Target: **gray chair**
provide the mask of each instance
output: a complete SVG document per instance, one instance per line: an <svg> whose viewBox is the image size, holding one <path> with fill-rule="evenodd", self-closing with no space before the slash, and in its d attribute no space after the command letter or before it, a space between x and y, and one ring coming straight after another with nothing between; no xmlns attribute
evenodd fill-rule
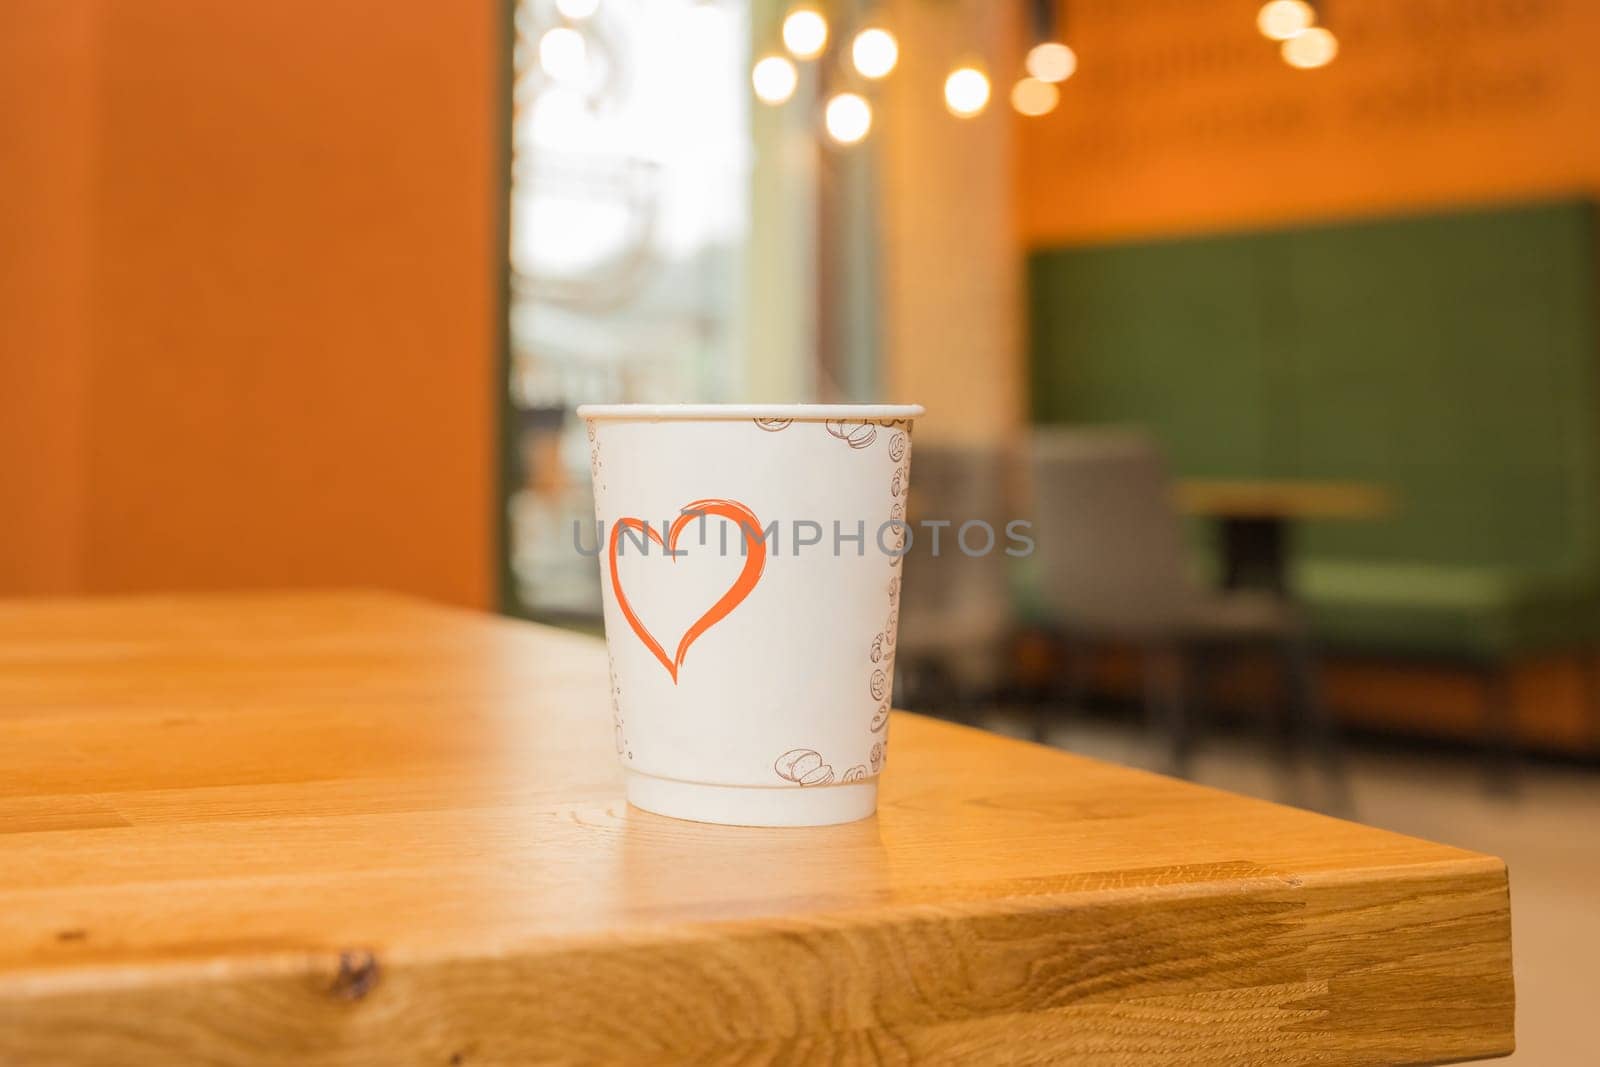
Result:
<svg viewBox="0 0 1600 1067"><path fill-rule="evenodd" d="M1193 747L1196 673L1209 660L1201 654L1250 645L1271 647L1281 659L1289 690L1283 731L1284 739L1312 745L1343 796L1335 732L1319 698L1314 661L1306 629L1292 602L1269 593L1206 591L1190 579L1180 518L1173 505L1172 486L1159 451L1147 434L1132 429L1053 429L1037 431L1031 444L1031 491L1036 549L1033 562L1039 609L1064 634L1070 663L1073 649L1105 642L1129 643L1141 649L1146 707L1152 725L1166 733L1172 770L1186 773Z"/></svg>
<svg viewBox="0 0 1600 1067"><path fill-rule="evenodd" d="M1015 514L1011 455L997 447L918 444L913 453L909 519L915 532L905 563L896 661L899 672L897 696L908 705L964 718L996 693L1006 675L1005 650L1014 625L1005 525ZM992 550L971 557L961 551L957 540L961 523L981 519L996 533ZM925 519L951 521L940 533L940 555L933 555L931 531L919 524ZM979 529L971 530L968 545L976 552L986 540Z"/></svg>

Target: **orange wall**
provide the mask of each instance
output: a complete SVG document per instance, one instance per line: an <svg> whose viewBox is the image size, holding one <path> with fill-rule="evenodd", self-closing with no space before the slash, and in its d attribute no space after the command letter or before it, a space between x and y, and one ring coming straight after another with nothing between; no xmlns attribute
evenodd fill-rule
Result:
<svg viewBox="0 0 1600 1067"><path fill-rule="evenodd" d="M1064 5L1066 35L1082 61L1055 114L1039 119L1017 118L1018 227L1025 244L1080 241L1396 212L1441 205L1600 190L1600 4L1590 0L1324 0L1325 22L1343 41L1340 58L1322 71L1303 72L1287 67L1253 25L1260 0L1071 0Z"/></svg>
<svg viewBox="0 0 1600 1067"><path fill-rule="evenodd" d="M34 592L77 588L82 578L83 469L88 325L89 221L93 54L94 38L90 4L21 0L0 5L0 591Z"/></svg>
<svg viewBox="0 0 1600 1067"><path fill-rule="evenodd" d="M21 343L6 339L2 382L24 386L0 395L0 426L8 426L0 505L23 517L24 537L7 546L0 591L85 591L341 584L384 586L477 606L492 601L495 377L498 265L501 4L491 1L219 4L198 0L145 0L124 4L36 0L7 8L23 32L55 42L51 53L8 38L0 64L23 52L34 71L8 71L3 119L35 134L28 167L0 200L23 199L6 210L34 221L20 252L8 252L0 308L32 307ZM74 106L63 109L48 84L68 84Z"/></svg>

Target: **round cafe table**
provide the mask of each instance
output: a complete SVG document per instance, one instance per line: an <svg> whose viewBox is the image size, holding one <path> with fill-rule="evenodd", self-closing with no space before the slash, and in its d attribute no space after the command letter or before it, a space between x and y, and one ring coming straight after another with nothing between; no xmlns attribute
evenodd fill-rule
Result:
<svg viewBox="0 0 1600 1067"><path fill-rule="evenodd" d="M1252 589L1288 595L1290 591L1288 548L1294 522L1312 519L1364 520L1382 517L1394 509L1393 493L1383 487L1364 483L1287 480L1182 480L1175 489L1179 510L1215 520L1223 564L1222 584L1227 590Z"/></svg>

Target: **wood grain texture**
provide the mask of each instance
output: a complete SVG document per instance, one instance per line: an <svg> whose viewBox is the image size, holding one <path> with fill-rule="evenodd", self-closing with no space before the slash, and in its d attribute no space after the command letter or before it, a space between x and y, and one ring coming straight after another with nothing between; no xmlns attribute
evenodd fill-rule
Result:
<svg viewBox="0 0 1600 1067"><path fill-rule="evenodd" d="M0 604L0 1064L158 1063L435 1064L618 1062L1406 1063L1503 1054L1513 1043L1507 876L1500 861L903 714L896 717L878 817L838 828L763 830L679 823L626 808L611 746L603 646L587 638L376 594L259 595Z"/></svg>
<svg viewBox="0 0 1600 1067"><path fill-rule="evenodd" d="M1359 483L1286 480L1185 480L1175 488L1180 509L1195 514L1242 518L1261 517L1293 519L1369 519L1381 517L1393 511L1395 506L1394 494L1383 487Z"/></svg>

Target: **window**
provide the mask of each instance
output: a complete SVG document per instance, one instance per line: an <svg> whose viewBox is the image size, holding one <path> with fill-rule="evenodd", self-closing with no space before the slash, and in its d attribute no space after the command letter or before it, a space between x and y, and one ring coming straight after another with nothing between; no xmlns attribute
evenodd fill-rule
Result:
<svg viewBox="0 0 1600 1067"><path fill-rule="evenodd" d="M723 0L522 0L515 12L511 212L510 390L514 440L507 511L513 606L528 615L573 619L598 615L599 581L594 561L573 551L573 521L592 522L587 441L573 410L578 402L719 401L740 393L739 311L748 233L750 149L747 4Z"/></svg>

